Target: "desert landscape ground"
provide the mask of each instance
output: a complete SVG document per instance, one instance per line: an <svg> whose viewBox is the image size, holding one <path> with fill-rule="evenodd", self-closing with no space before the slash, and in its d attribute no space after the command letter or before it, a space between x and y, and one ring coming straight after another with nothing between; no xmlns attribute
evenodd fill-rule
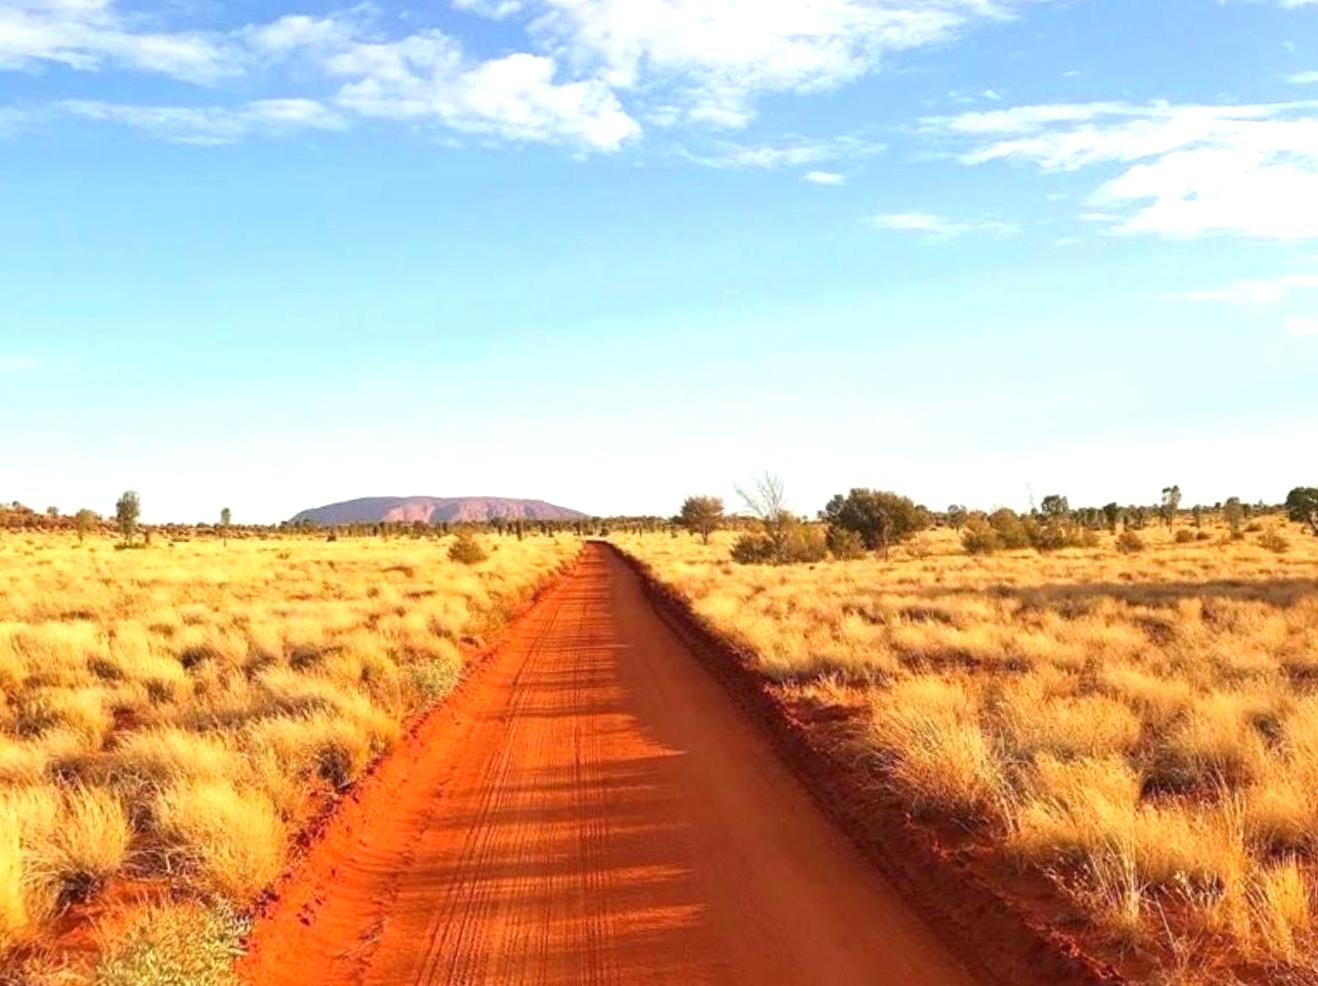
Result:
<svg viewBox="0 0 1318 986"><path fill-rule="evenodd" d="M406 540L327 543L323 539L159 541L147 550L115 550L115 541L98 535L81 544L70 534L5 535L0 540L0 932L10 969L20 982L90 976L107 983L152 983L160 952L173 949L190 982L222 981L244 927L243 911L280 873L298 833L334 794L350 786L368 764L397 740L412 714L448 693L458 679L464 653L475 653L577 551L574 539L511 540L477 567L451 561L447 544Z"/></svg>
<svg viewBox="0 0 1318 986"><path fill-rule="evenodd" d="M935 515L853 493L846 502L887 504L880 549L855 543L874 516L832 505L812 524L784 512L726 516L713 498L691 498L677 518L572 522L568 529L381 527L369 536L204 527L133 541L44 519L0 534L0 928L5 982L124 984L802 982L1314 982L1318 738L1318 537L1281 508L1172 511L1151 522L1131 509L1109 528L1100 512ZM1018 524L1037 547L1003 548Z"/></svg>

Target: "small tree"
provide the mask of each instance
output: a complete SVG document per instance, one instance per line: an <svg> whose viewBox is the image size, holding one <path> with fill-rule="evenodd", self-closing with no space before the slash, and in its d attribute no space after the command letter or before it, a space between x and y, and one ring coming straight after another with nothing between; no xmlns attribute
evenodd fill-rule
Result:
<svg viewBox="0 0 1318 986"><path fill-rule="evenodd" d="M1308 524L1314 535L1318 537L1318 487L1298 487L1290 491L1285 502L1288 518L1295 522Z"/></svg>
<svg viewBox="0 0 1318 986"><path fill-rule="evenodd" d="M1182 494L1179 485L1173 485L1163 489L1160 509L1164 520L1169 529L1173 526L1176 513L1182 498Z"/></svg>
<svg viewBox="0 0 1318 986"><path fill-rule="evenodd" d="M83 543L86 535L92 531L96 524L98 517L94 512L86 508L78 510L74 517L74 523L78 538L79 544Z"/></svg>
<svg viewBox="0 0 1318 986"><path fill-rule="evenodd" d="M969 516L969 510L963 505L952 504L948 507L946 515L948 526L953 530L960 530L966 523Z"/></svg>
<svg viewBox="0 0 1318 986"><path fill-rule="evenodd" d="M750 512L759 519L765 536L771 544L771 551L776 558L784 555L789 530L797 520L785 506L785 487L780 477L767 472L756 480L749 491L737 486L737 492Z"/></svg>
<svg viewBox="0 0 1318 986"><path fill-rule="evenodd" d="M1102 509L1105 521L1109 531L1114 535L1117 531L1118 524L1120 520L1122 512L1120 507L1116 502L1112 502L1105 505Z"/></svg>
<svg viewBox="0 0 1318 986"><path fill-rule="evenodd" d="M224 544L227 545L231 524L232 514L230 508L226 507L221 509L220 518L220 528Z"/></svg>
<svg viewBox="0 0 1318 986"><path fill-rule="evenodd" d="M127 544L132 544L137 530L140 513L140 497L136 491L129 490L122 494L116 504L115 518L118 529Z"/></svg>
<svg viewBox="0 0 1318 986"><path fill-rule="evenodd" d="M720 527L723 519L724 507L721 498L710 496L691 496L684 501L677 519L678 523L693 534L699 534L704 544L708 544L710 535Z"/></svg>
<svg viewBox="0 0 1318 986"><path fill-rule="evenodd" d="M1232 538L1238 538L1242 537L1241 526L1245 516L1244 506L1238 497L1231 497L1223 504L1223 514Z"/></svg>
<svg viewBox="0 0 1318 986"><path fill-rule="evenodd" d="M1197 503L1192 509L1192 520L1196 529L1201 529L1203 525L1204 513L1204 507Z"/></svg>
<svg viewBox="0 0 1318 986"><path fill-rule="evenodd" d="M1068 498L1064 495L1052 494L1044 497L1040 506L1040 512L1046 519L1060 519L1069 516L1070 510Z"/></svg>
<svg viewBox="0 0 1318 986"><path fill-rule="evenodd" d="M827 504L820 517L830 525L857 534L867 550L878 550L886 554L890 545L906 539L928 526L928 513L908 498L889 492L860 488L851 490L846 496L836 495Z"/></svg>
<svg viewBox="0 0 1318 986"><path fill-rule="evenodd" d="M59 507L53 506L48 506L46 512L48 517L52 519L58 519L60 515Z"/></svg>

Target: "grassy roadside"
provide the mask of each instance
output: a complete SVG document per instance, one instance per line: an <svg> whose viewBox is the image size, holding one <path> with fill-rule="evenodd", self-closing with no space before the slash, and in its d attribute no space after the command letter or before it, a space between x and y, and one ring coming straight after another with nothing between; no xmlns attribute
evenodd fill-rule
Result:
<svg viewBox="0 0 1318 986"><path fill-rule="evenodd" d="M1128 557L1105 542L1092 549L968 558L947 532L937 532L891 558L781 568L731 565L725 538L706 548L693 538L658 535L615 539L682 594L698 614L757 657L760 670L784 695L848 712L858 725L859 744L916 813L988 846L1002 869L1040 873L1089 918L1089 936L1106 954L1167 981L1306 980L1313 976L1314 834L1318 827L1313 771L1318 763L1318 711L1313 688L1318 639L1318 542L1289 532L1286 553L1220 538L1188 544L1155 534L1146 553Z"/></svg>
<svg viewBox="0 0 1318 986"><path fill-rule="evenodd" d="M87 981L95 959L62 946L73 915L101 912L105 954L101 982L210 982L198 969L226 969L243 908L281 872L292 837L319 806L354 780L400 735L403 721L448 693L459 678L463 650L499 628L578 548L571 538L500 539L486 561L466 566L448 558L448 541L283 539L159 544L146 551L118 552L109 541L40 535L0 538L0 947L7 955L0 968L27 981Z"/></svg>

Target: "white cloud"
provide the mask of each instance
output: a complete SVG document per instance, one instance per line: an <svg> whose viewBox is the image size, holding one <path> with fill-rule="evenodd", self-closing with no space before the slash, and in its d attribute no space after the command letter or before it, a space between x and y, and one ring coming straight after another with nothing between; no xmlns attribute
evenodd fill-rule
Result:
<svg viewBox="0 0 1318 986"><path fill-rule="evenodd" d="M680 153L689 161L710 167L732 169L754 169L773 170L782 168L803 167L846 158L868 157L884 151L883 145L852 137L845 137L829 140L812 140L797 138L784 139L775 143L751 145L726 141L720 142L707 152L697 153L682 149Z"/></svg>
<svg viewBox="0 0 1318 986"><path fill-rule="evenodd" d="M302 99L271 99L251 102L234 107L211 106L195 107L126 105L94 101L66 101L59 105L66 112L89 120L122 124L174 142L204 145L215 145L232 143L254 134L277 136L304 130L341 130L347 125L341 115L314 100Z"/></svg>
<svg viewBox="0 0 1318 986"><path fill-rule="evenodd" d="M1003 236L1015 235L1020 232L1019 227L1012 224L991 220L979 220L959 221L924 212L877 214L867 221L877 228L894 231L921 234L931 239L951 239L965 234L981 232Z"/></svg>
<svg viewBox="0 0 1318 986"><path fill-rule="evenodd" d="M1235 106L1156 103L1142 105L1117 102L1032 106L924 120L924 131L972 143L959 154L961 162L974 166L996 161L1032 164L1045 171L1076 171L1101 166L1125 168L1095 188L1089 204L1112 216L1111 232L1126 234L1149 233L1174 238L1192 238L1218 233L1232 233L1264 239L1299 240L1318 236L1318 101Z"/></svg>
<svg viewBox="0 0 1318 986"><path fill-rule="evenodd" d="M805 181L812 184L824 186L838 186L846 183L846 177L840 173L825 171L813 170L804 174L801 178Z"/></svg>
<svg viewBox="0 0 1318 986"><path fill-rule="evenodd" d="M12 357L0 356L0 375L7 374L14 374L28 371L36 369L38 365L34 360L18 357Z"/></svg>
<svg viewBox="0 0 1318 986"><path fill-rule="evenodd" d="M241 78L249 95L259 81L282 102L305 101L336 107L343 121L359 116L433 124L506 140L560 143L588 151L614 151L642 134L638 118L666 126L695 123L724 128L744 126L754 117L757 99L765 93L810 93L835 88L878 70L891 54L949 40L973 24L1010 18L1021 6L1048 0L448 0L450 9L520 24L526 33L525 48L487 59L475 58L454 38L434 29L398 35L396 20L368 1L325 16L297 14L231 31L165 30L162 25L169 6L147 17L127 0L0 0L0 71L56 62L77 70L134 69L206 84ZM108 110L112 103L88 103L99 115L173 139L221 142L271 130L252 103L196 109L172 104ZM782 148L788 162L803 166L828 158L803 159L808 149ZM733 155L723 167L776 167L749 159L739 164Z"/></svg>
<svg viewBox="0 0 1318 986"><path fill-rule="evenodd" d="M1318 83L1318 71L1311 70L1291 74L1287 77L1287 81L1292 84L1301 85L1305 85Z"/></svg>
<svg viewBox="0 0 1318 986"><path fill-rule="evenodd" d="M1292 317L1285 322L1285 329L1290 335L1298 337L1318 337L1318 317Z"/></svg>
<svg viewBox="0 0 1318 986"><path fill-rule="evenodd" d="M111 66L161 74L191 82L208 83L240 73L241 51L225 38L196 32L161 32L141 29L113 0L7 0L0 4L0 70L27 69L44 62L58 63L77 70L92 71Z"/></svg>
<svg viewBox="0 0 1318 986"><path fill-rule="evenodd" d="M833 88L875 71L889 54L946 41L973 21L1008 18L1019 0L652 0L526 0L530 33L548 50L581 72L600 77L616 89L645 89L658 82L669 88L666 101L688 121L732 128L744 126L753 118L755 97L766 92L813 92Z"/></svg>
<svg viewBox="0 0 1318 986"><path fill-rule="evenodd" d="M509 17L521 11L523 7L521 0L452 0L452 6L456 9L466 11L497 20Z"/></svg>
<svg viewBox="0 0 1318 986"><path fill-rule="evenodd" d="M404 120L434 119L460 131L495 135L508 140L570 143L597 151L614 151L641 133L639 125L626 113L610 88L598 80L555 83L556 65L549 57L519 53L465 67L442 44L434 47L405 43L393 47L378 45L357 54L366 56L357 79L344 85L338 96L339 104L361 115ZM341 58L340 69L345 71L355 56Z"/></svg>

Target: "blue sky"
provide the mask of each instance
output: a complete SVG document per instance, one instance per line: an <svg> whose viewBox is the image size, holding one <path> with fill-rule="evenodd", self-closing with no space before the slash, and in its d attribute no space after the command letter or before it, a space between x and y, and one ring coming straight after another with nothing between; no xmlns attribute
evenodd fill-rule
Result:
<svg viewBox="0 0 1318 986"><path fill-rule="evenodd" d="M208 520L227 504L238 520L273 521L316 503L369 494L534 495L593 512L672 512L687 492L724 494L766 468L783 475L794 505L812 514L832 493L857 484L897 489L930 504L1026 505L1029 493L1066 492L1074 502L1149 501L1174 481L1190 503L1237 495L1274 502L1318 473L1318 1L1291 0L434 0L430 4L81 0L0 0L0 499L108 511L123 488L140 489L147 520Z"/></svg>

